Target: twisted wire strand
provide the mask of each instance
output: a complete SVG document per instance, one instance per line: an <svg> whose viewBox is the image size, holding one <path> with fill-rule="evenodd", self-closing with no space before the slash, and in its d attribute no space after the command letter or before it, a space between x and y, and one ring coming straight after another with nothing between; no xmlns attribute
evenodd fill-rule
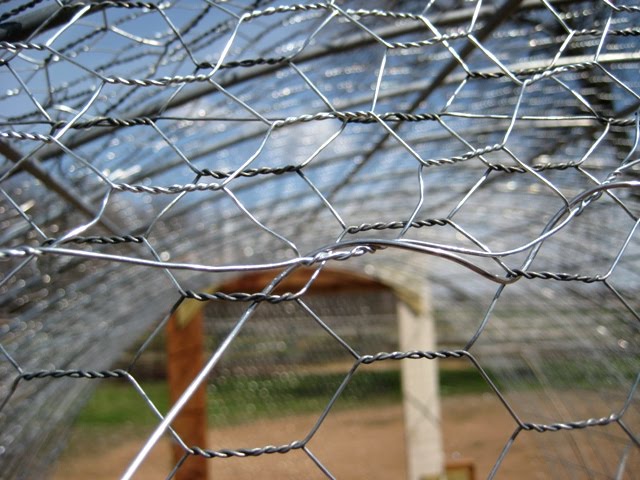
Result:
<svg viewBox="0 0 640 480"><path fill-rule="evenodd" d="M591 427L606 426L616 422L620 419L618 414L611 414L611 415L599 418L591 418L584 420L569 422L546 424L527 423L523 424L523 429L528 430L535 431L540 433L564 431L579 430Z"/></svg>
<svg viewBox="0 0 640 480"><path fill-rule="evenodd" d="M377 114L373 112L361 111L356 112L346 111L337 111L333 112L319 112L312 114L307 114L272 120L275 129L297 124L336 119L344 123L367 124L376 123L380 121L391 122L411 122L438 121L448 114L432 113L420 113L388 112ZM93 119L70 124L63 121L49 123L53 131L65 128L71 128L75 130L90 129L95 127L118 128L126 127L149 126L160 120L174 120L170 117L142 117L132 118L98 117ZM53 140L53 135L11 130L12 131L0 131L0 135L4 138L16 140L28 140L49 143ZM635 120L631 118L619 118L595 116L588 118L602 124L622 127L635 125ZM193 121L207 121L200 118L194 118Z"/></svg>
<svg viewBox="0 0 640 480"><path fill-rule="evenodd" d="M115 245L123 243L137 243L139 244L144 243L144 236L138 236L130 235L108 236L110 237L93 235L85 237L80 236L63 239L58 239L52 238L45 240L42 244L42 246L49 246L62 240L60 243L65 244L73 243L79 245L84 244Z"/></svg>
<svg viewBox="0 0 640 480"><path fill-rule="evenodd" d="M28 381L36 379L55 378L73 378L94 379L117 378L124 378L129 376L128 372L122 369L110 370L102 370L98 371L94 370L83 370L79 369L67 370L62 370L57 369L53 370L43 370L32 372L24 372L17 378Z"/></svg>
<svg viewBox="0 0 640 480"><path fill-rule="evenodd" d="M291 443L279 446L269 445L263 447L231 449L211 450L198 447L191 447L190 449L192 454L211 459L216 458L247 457L256 457L267 454L272 454L276 453L283 454L291 451L300 449L304 447L306 443L299 441L293 441Z"/></svg>

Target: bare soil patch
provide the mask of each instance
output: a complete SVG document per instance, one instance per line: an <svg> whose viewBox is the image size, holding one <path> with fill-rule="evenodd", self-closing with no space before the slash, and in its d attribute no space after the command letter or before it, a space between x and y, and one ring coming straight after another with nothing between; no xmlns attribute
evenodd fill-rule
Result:
<svg viewBox="0 0 640 480"><path fill-rule="evenodd" d="M405 477L405 447L402 408L399 404L372 408L333 411L308 446L311 450L338 479L400 479ZM442 423L447 459L472 459L477 469L477 478L486 478L505 443L515 427L515 423L495 397L490 395L464 395L449 397L442 405ZM118 478L144 442L144 433L113 434L89 442L85 433L75 433L70 446L57 465L53 476L55 480L93 479L97 480ZM303 451L295 451L283 455L277 454L249 458L211 459L210 478L217 480L326 478ZM209 446L233 448L284 444L302 438L318 416L305 414L222 428L212 428L209 432ZM543 478L536 460L534 443L526 439L512 448L500 470L498 478L530 480ZM169 442L165 441L153 450L136 478L145 479L165 478L171 468Z"/></svg>

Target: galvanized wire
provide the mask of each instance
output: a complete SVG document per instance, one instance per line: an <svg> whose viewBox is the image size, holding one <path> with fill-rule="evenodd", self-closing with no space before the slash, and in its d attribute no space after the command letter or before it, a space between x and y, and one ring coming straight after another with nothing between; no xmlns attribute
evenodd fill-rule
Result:
<svg viewBox="0 0 640 480"><path fill-rule="evenodd" d="M524 435L545 435L539 450L552 468L538 467L548 477L631 478L639 460L637 383L640 377L637 231L639 206L640 7L606 1L413 1L359 5L334 1L284 5L258 1L247 5L214 1L5 1L0 16L0 154L0 260L6 268L0 280L0 462L5 478L38 477L59 453L62 436L91 388L89 380L126 378L158 418L158 425L121 476L130 479L167 432L190 454L218 459L303 451L327 478L333 475L308 445L359 367L376 362L466 359L513 418L513 433L496 459L491 479ZM169 426L200 383L216 370L260 305L290 303L304 309L333 342L354 357L344 380L307 435L280 446L232 446L216 450L186 445ZM378 278L393 288L417 294L430 283L442 346L438 351L358 352L304 302L317 274L336 265ZM136 379L135 365L155 334L183 300L244 303L197 379L169 411L161 414ZM225 292L208 289L240 274L259 271L274 274L262 291ZM276 285L304 266L315 271L301 290L276 294ZM128 366L116 364L141 335L146 338ZM593 395L580 404L586 384Z"/></svg>

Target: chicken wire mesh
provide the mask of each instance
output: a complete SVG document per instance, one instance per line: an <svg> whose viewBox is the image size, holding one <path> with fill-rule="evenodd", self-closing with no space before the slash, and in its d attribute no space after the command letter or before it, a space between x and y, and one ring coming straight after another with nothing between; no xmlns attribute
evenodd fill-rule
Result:
<svg viewBox="0 0 640 480"><path fill-rule="evenodd" d="M370 362L465 359L496 388L492 391L513 419L513 433L494 462L497 477L513 446L535 436L543 462L528 466L546 478L633 478L640 467L638 431L638 247L635 235L638 219L639 6L608 1L454 1L335 2L299 4L170 0L164 1L3 1L0 22L1 112L0 234L2 258L0 340L0 461L3 478L35 478L44 474L59 453L69 426L98 379L124 378L144 396L136 377L136 361L146 354L137 339L160 327L184 299L240 306L210 352L203 379L239 357L228 354L252 325L252 313L279 304L305 310L308 287L333 266L374 277L405 294L418 295L428 283L439 337L450 340L438 350L384 353L384 345L355 350L329 327L325 338L353 356L353 371ZM226 445L215 451L183 445L185 455L203 455L218 463L226 458L302 452L317 462L316 474L332 477L330 470L308 448L308 435L281 446ZM179 403L158 417L157 426L130 465L121 465L124 479L133 476L183 405ZM263 290L224 292L208 288L247 272L271 272ZM302 268L311 269L306 287L298 291L274 293L275 284ZM331 415L330 401L316 411L320 424ZM137 351L124 363L122 352ZM323 321L311 306L312 321Z"/></svg>

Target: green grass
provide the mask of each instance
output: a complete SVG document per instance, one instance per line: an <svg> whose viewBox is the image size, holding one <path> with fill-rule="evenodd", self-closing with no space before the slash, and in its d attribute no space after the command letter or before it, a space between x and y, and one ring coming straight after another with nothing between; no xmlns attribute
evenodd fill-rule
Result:
<svg viewBox="0 0 640 480"><path fill-rule="evenodd" d="M261 418L271 418L299 413L318 412L324 408L345 377L344 373L307 373L302 375L282 374L254 377L236 376L216 379L209 387L208 408L210 420L213 425L228 425L252 421ZM118 380L104 380L79 416L77 422L78 427L134 427L156 425L157 420L142 398L129 383ZM396 370L383 370L363 369L354 376L333 408L339 409L395 403L401 400L400 372ZM485 392L488 387L475 369L456 369L440 371L440 388L443 396ZM168 390L164 381L142 382L144 390L161 412L165 413L169 408Z"/></svg>
<svg viewBox="0 0 640 480"><path fill-rule="evenodd" d="M143 399L129 382L109 379L102 382L78 417L76 424L82 427L123 426L137 426L152 425L157 423L157 419ZM166 383L156 381L154 382L144 382L143 387L149 397L161 412L166 412L169 405L168 389Z"/></svg>

